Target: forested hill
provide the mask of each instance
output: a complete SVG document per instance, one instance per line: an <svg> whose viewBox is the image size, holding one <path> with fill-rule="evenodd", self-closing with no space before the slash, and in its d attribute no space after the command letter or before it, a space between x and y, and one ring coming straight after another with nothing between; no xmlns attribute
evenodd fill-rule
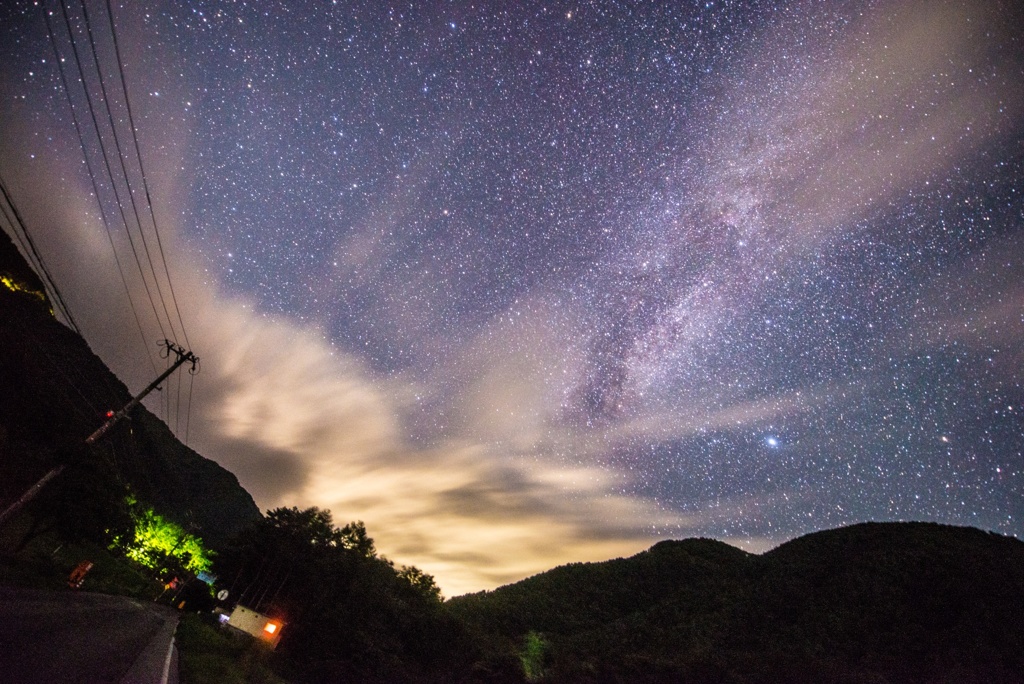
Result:
<svg viewBox="0 0 1024 684"><path fill-rule="evenodd" d="M0 506L6 506L55 464L65 460L73 465L48 487L33 515L64 506L70 518L88 513L60 498L91 495L93 505L128 486L138 497L224 551L220 560L231 576L260 571L268 561L280 572L298 558L271 601L293 609L277 655L296 681L579 682L947 682L951 683L1024 682L1024 541L975 530L928 523L870 523L806 535L759 557L713 540L664 541L631 558L563 566L500 589L439 601L429 577L377 557L368 538L362 551L348 543L321 543L287 533L291 518L311 517L343 542L351 532L333 530L327 513L282 510L265 519L231 473L179 443L162 422L141 406L91 450L82 448L85 438L101 424L106 410L124 405L131 395L79 336L55 320L39 280L0 231ZM255 533L224 542L256 520Z"/></svg>
<svg viewBox="0 0 1024 684"><path fill-rule="evenodd" d="M0 505L5 507L61 459L75 458L75 472L61 477L77 477L92 483L111 477L130 486L136 495L170 518L194 530L214 547L260 517L259 509L232 473L180 443L163 422L141 405L133 411L130 421L122 421L85 459L80 452L84 439L103 423L106 410L120 408L132 398L128 390L91 350L81 337L55 320L39 279L22 258L7 235L0 230L0 437Z"/></svg>
<svg viewBox="0 0 1024 684"><path fill-rule="evenodd" d="M1024 542L977 530L926 523L869 523L803 536L759 557L711 540L665 541L632 558L565 566L496 590L451 599L445 607L468 627L483 655L478 668L495 676L520 670L528 679L557 681L774 682L1024 682Z"/></svg>

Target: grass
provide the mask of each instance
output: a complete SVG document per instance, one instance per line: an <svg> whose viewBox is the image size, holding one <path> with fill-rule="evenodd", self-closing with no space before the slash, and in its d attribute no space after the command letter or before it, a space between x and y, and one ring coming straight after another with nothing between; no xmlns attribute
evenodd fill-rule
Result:
<svg viewBox="0 0 1024 684"><path fill-rule="evenodd" d="M53 534L45 533L35 538L23 549L16 553L11 551L18 543L27 528L26 520L15 518L11 524L0 530L0 585L55 591L68 591L68 576L78 563L89 559L93 564L82 585L82 591L121 595L151 601L160 596L165 587L146 570L98 545L85 542L63 543ZM287 684L270 670L269 664L272 654L263 644L246 635L220 628L213 615L183 614L176 635L179 650L181 679L184 684Z"/></svg>
<svg viewBox="0 0 1024 684"><path fill-rule="evenodd" d="M125 559L114 555L104 547L86 542L63 543L55 535L47 533L35 538L23 549L17 553L9 551L20 538L17 524L5 530L0 541L0 584L30 588L55 590L67 588L68 576L78 563L89 559L93 564L82 585L83 590L94 592L129 596L151 600L158 596L163 587L146 572Z"/></svg>
<svg viewBox="0 0 1024 684"><path fill-rule="evenodd" d="M285 684L285 680L278 677L271 671L269 664L272 654L265 645L246 635L217 626L212 615L185 614L179 624L176 636L180 657L179 663L181 679L184 684Z"/></svg>

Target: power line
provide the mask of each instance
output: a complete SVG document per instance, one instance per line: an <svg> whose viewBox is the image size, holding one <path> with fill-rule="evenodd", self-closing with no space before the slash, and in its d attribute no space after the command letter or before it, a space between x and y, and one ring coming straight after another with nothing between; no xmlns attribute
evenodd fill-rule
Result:
<svg viewBox="0 0 1024 684"><path fill-rule="evenodd" d="M106 7L119 75L131 133L145 193L146 202L152 222L154 233L157 239L158 251L160 255L172 300L185 341L187 346L191 347L175 294L172 280L167 263L153 207L149 188L142 159L128 92L123 67L110 0L106 0ZM85 4L83 0L83 9Z"/></svg>
<svg viewBox="0 0 1024 684"><path fill-rule="evenodd" d="M118 131L88 7L85 0L81 0L81 14L75 19L85 22L74 27L66 0L58 1L92 125L112 195L125 230L134 260L153 314L161 333L166 337L165 321L174 335L179 327L183 337L189 343L161 237L139 143L139 137L130 101L111 2L107 1L106 10L117 66L115 77L119 79L130 132L158 252L177 319L177 328L170 313L157 271L136 200L129 168ZM43 10L47 33L57 62L60 79L71 114L74 127L103 223L139 334L145 346L145 333L138 307L134 303L126 272L118 251L104 204L105 194L92 164L82 124L79 120L50 15L44 5ZM5 188L3 194L16 218L11 218L4 212L27 257L38 262L40 274L48 281L55 303L76 332L81 333L53 279L49 274ZM111 153L98 119L92 90L98 83L101 97L120 166L120 176L115 175L112 166ZM119 187L123 181L149 269L144 268ZM88 40L96 78L87 78L79 44L83 30ZM175 403L176 431L180 431L181 381L179 376ZM186 421L186 434L189 429L194 380L190 380ZM164 413L168 417L171 409L169 392L163 395ZM163 317L155 304L156 298L160 299ZM156 367L148 351L146 355L155 372ZM21 233L12 227L21 224Z"/></svg>
<svg viewBox="0 0 1024 684"><path fill-rule="evenodd" d="M70 94L70 90L64 68L50 20L49 13L44 6L43 13L48 35L58 66L58 70L65 95L71 113L74 126L100 213L101 220L108 238L115 261L144 349L148 347L138 311L134 303L124 270L113 239L111 229L106 215L96 177L86 149L84 138L74 105ZM155 375L157 371L153 359L147 350L146 355Z"/></svg>
<svg viewBox="0 0 1024 684"><path fill-rule="evenodd" d="M111 108L111 104L99 58L86 1L82 0L80 4L82 8L88 41L96 68L96 72L103 100L122 173L128 192L128 196L139 232L143 248L166 319L173 335L176 333L159 281L143 226L125 162L125 158Z"/></svg>
<svg viewBox="0 0 1024 684"><path fill-rule="evenodd" d="M31 328L27 326L21 333L32 341L40 353L60 376L64 379L68 386L76 392L81 399L83 404L91 408L92 414L83 411L76 400L66 397L67 404L82 417L91 421L101 414L100 409L91 401L63 367L48 350L49 346L43 343ZM89 385L88 380L84 380L82 384Z"/></svg>
<svg viewBox="0 0 1024 684"><path fill-rule="evenodd" d="M11 231L22 246L23 251L27 255L35 253L35 259L29 258L30 265L37 273L41 271L45 273L56 298L60 305L59 309L70 323L75 331L81 336L81 332L77 326L52 278L45 269L45 264L42 263L24 224L20 219L15 206L11 202L5 188L3 194L18 220L17 224L8 212L4 204L0 204L0 211L11 227ZM79 395L88 406L98 415L98 410L68 375L45 350L45 346L37 344L43 355L65 379L68 383ZM32 248L31 252L17 229L18 224ZM114 391L105 377L103 381L109 390ZM22 332L29 337L34 337L27 329ZM81 412L74 402L69 402L75 410ZM2 178L0 178L0 189L2 189ZM48 285L44 279L44 288ZM42 281L43 276L39 276Z"/></svg>
<svg viewBox="0 0 1024 684"><path fill-rule="evenodd" d="M10 227L10 231L15 237L22 249L22 253L25 255L27 260L37 273L40 270L31 255L30 249L21 234L17 229L16 223L12 215L9 214L5 204L0 204L0 210Z"/></svg>
<svg viewBox="0 0 1024 684"><path fill-rule="evenodd" d="M21 248L21 251L30 267L39 276L45 291L46 287L46 283L42 275L42 265L30 245L26 240L29 236L20 222L17 216L9 211L6 203L0 203L0 210L9 228L10 234L14 236ZM56 307L56 302L51 303ZM13 205L10 210L14 210Z"/></svg>
<svg viewBox="0 0 1024 684"><path fill-rule="evenodd" d="M189 383L188 401L186 418L185 439L184 444L188 447L190 430L190 419L192 410L192 401L193 389L195 377L198 373L197 369L190 369L189 374L190 378Z"/></svg>
<svg viewBox="0 0 1024 684"><path fill-rule="evenodd" d="M169 424L171 415L170 410L170 393L166 391L165 392L163 387L158 387L157 390L161 392L159 401L165 417L166 422ZM166 359L166 364L169 366L171 362L169 355Z"/></svg>
<svg viewBox="0 0 1024 684"><path fill-rule="evenodd" d="M175 418L175 433L179 433L180 431L181 384L181 376L179 373L176 377L176 395Z"/></svg>
<svg viewBox="0 0 1024 684"><path fill-rule="evenodd" d="M84 440L86 445L91 446L106 435L113 426L128 416L131 411L154 389L179 367L188 360L195 364L197 359L192 353L169 341L163 340L169 356L172 351L177 355L177 360L162 374L153 381L141 392L119 410L108 416L108 420ZM30 501L35 498L44 486L50 481L61 474L67 467L69 463L61 463L50 470L38 481L22 494L22 496L0 513L0 526L13 516Z"/></svg>
<svg viewBox="0 0 1024 684"><path fill-rule="evenodd" d="M81 331L71 314L60 291L45 265L18 210L9 194L1 175L0 177L0 190L15 219L17 226L19 226L40 269L40 275L44 280L44 285L48 286L60 311L74 330L81 336Z"/></svg>
<svg viewBox="0 0 1024 684"><path fill-rule="evenodd" d="M73 54L86 99L87 106L96 134L107 175L110 180L116 203L129 241L130 247L154 315L162 336L166 338L167 334L157 310L152 292L145 276L135 243L132 237L128 222L110 163L109 157L105 147L87 82L68 13L65 0L59 0L66 28L68 32Z"/></svg>

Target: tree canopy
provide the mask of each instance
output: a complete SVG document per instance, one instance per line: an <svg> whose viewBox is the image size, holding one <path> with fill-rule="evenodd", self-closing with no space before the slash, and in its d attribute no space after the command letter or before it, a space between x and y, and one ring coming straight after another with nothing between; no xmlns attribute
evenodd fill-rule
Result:
<svg viewBox="0 0 1024 684"><path fill-rule="evenodd" d="M128 557L152 569L166 569L175 572L177 566L194 574L211 570L212 564L212 554L204 545L202 539L189 532L180 525L155 512L152 508L144 505L130 496L129 501L134 527L132 535L124 540L118 540L114 543L121 548Z"/></svg>
<svg viewBox="0 0 1024 684"><path fill-rule="evenodd" d="M239 604L285 621L278 652L294 666L300 679L314 681L407 679L442 670L454 651L456 623L442 612L441 592L430 575L415 567L399 567L379 556L363 522L357 520L337 528L330 511L313 507L304 509L292 507L273 509L247 532L242 533L216 560L216 572Z"/></svg>

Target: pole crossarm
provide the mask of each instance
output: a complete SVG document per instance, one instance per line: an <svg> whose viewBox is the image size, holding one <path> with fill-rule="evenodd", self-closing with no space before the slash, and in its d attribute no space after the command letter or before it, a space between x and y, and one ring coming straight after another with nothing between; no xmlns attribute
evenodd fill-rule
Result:
<svg viewBox="0 0 1024 684"><path fill-rule="evenodd" d="M173 352L177 357L176 361L125 406L110 416L106 422L102 425L85 440L87 444L92 445L102 437L118 422L128 415L152 390L156 388L179 367L186 362L191 362L191 371L195 371L199 360L193 353L166 339L161 343L165 348L162 354L165 359Z"/></svg>
<svg viewBox="0 0 1024 684"><path fill-rule="evenodd" d="M86 445L92 446L100 439L118 422L124 418L154 389L184 363L191 362L190 372L195 374L199 360L193 353L166 339L161 343L164 348L162 356L167 359L173 352L177 357L175 362L163 373L123 407L118 411L110 414L106 422L102 425L85 440ZM20 498L0 513L0 527L4 524L27 503L34 498L47 483L62 473L68 464L61 464L51 469L36 483L25 492Z"/></svg>

